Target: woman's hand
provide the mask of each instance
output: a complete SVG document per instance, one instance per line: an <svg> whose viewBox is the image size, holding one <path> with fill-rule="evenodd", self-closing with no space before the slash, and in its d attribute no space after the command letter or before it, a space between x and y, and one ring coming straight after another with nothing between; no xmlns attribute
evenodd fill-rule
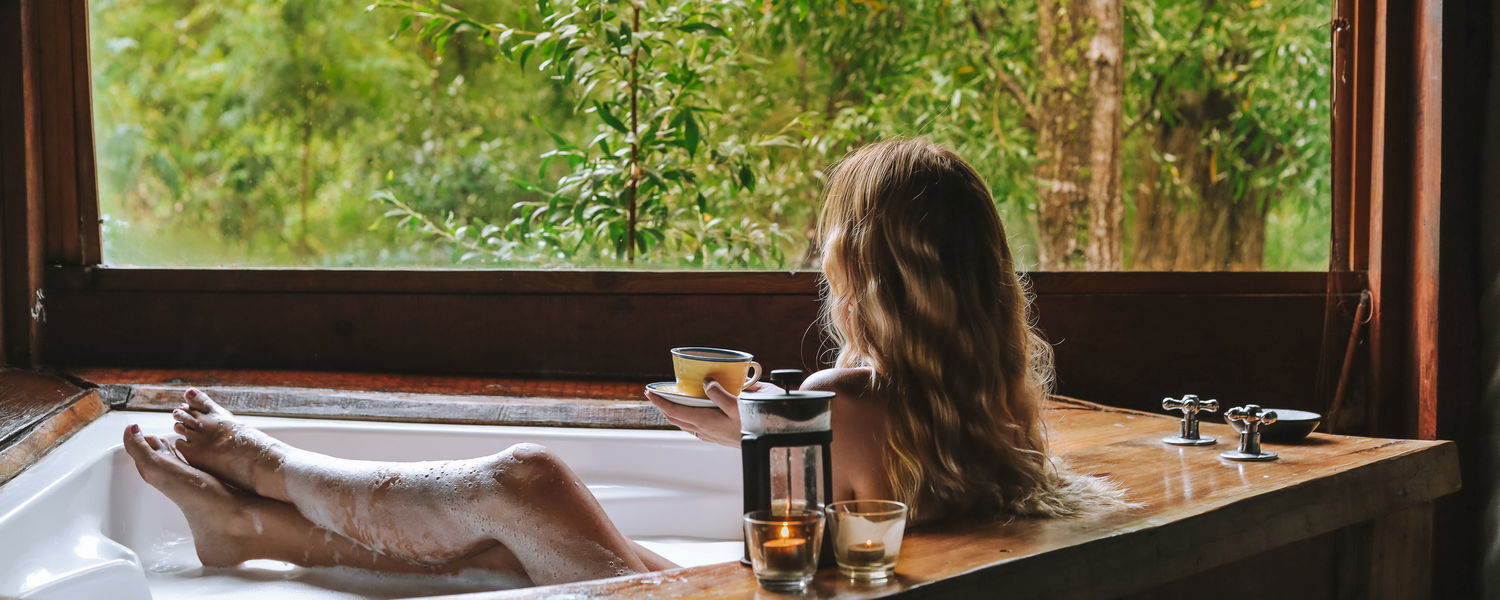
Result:
<svg viewBox="0 0 1500 600"><path fill-rule="evenodd" d="M648 400L659 409L672 424L702 440L735 448L740 446L740 422L736 396L729 394L719 383L705 379L705 391L716 406L712 408L689 407L674 403L650 391L645 394ZM758 384L749 388L754 391L771 392L780 391L779 387L769 384Z"/></svg>

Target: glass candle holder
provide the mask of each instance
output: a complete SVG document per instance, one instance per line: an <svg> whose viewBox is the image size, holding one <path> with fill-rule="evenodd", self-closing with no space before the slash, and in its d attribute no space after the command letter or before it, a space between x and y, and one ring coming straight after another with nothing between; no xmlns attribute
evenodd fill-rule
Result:
<svg viewBox="0 0 1500 600"><path fill-rule="evenodd" d="M854 500L833 503L827 507L830 543L834 544L834 554L841 573L855 581L870 582L884 581L891 575L897 562L907 519L907 506L901 502L877 500Z"/></svg>
<svg viewBox="0 0 1500 600"><path fill-rule="evenodd" d="M778 509L753 511L745 515L744 524L745 536L754 573L761 586L774 591L802 591L814 577L821 547L824 517L819 511Z"/></svg>

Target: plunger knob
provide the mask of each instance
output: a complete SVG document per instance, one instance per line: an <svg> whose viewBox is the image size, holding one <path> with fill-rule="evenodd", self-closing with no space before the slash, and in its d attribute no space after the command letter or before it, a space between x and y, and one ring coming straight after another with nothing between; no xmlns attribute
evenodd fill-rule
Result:
<svg viewBox="0 0 1500 600"><path fill-rule="evenodd" d="M788 392L796 390L806 378L806 374L803 370L797 369L777 369L771 371L769 378L770 382Z"/></svg>

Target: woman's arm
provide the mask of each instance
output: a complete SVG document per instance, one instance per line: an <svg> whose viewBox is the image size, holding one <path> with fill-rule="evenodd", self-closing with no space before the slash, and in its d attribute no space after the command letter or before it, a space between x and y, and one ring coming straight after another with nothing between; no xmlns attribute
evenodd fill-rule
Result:
<svg viewBox="0 0 1500 600"><path fill-rule="evenodd" d="M645 392L646 398L663 413L670 423L702 440L739 449L741 434L736 396L730 394L719 384L707 378L704 387L708 397L716 404L715 408L700 408L684 406L670 401L651 391ZM781 388L767 383L758 383L748 389L759 392L782 392Z"/></svg>
<svg viewBox="0 0 1500 600"><path fill-rule="evenodd" d="M832 453L834 483L833 500L866 499L888 499L892 497L884 472L885 434L885 410L883 401L870 390L870 370L862 368L820 370L805 381L800 389L830 391L836 394L831 407L833 436ZM735 448L739 448L740 432L737 399L716 383L709 382L705 389L716 408L698 408L679 405L648 391L645 395L671 423L703 440ZM759 383L756 391L775 390L774 386Z"/></svg>

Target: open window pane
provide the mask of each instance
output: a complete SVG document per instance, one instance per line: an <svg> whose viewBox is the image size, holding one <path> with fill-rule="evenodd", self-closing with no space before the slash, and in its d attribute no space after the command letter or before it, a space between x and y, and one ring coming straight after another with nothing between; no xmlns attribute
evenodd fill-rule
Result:
<svg viewBox="0 0 1500 600"><path fill-rule="evenodd" d="M1315 1L1120 0L1094 15L1095 2L1064 0L950 2L945 0L815 2L680 0L670 2L458 0L382 0L375 4L313 0L91 0L95 124L105 261L114 265L227 266L784 269L815 266L812 238L823 169L855 145L891 136L924 135L961 153L987 177L1024 265L1047 270L1320 270L1327 267L1331 205L1328 4Z"/></svg>

